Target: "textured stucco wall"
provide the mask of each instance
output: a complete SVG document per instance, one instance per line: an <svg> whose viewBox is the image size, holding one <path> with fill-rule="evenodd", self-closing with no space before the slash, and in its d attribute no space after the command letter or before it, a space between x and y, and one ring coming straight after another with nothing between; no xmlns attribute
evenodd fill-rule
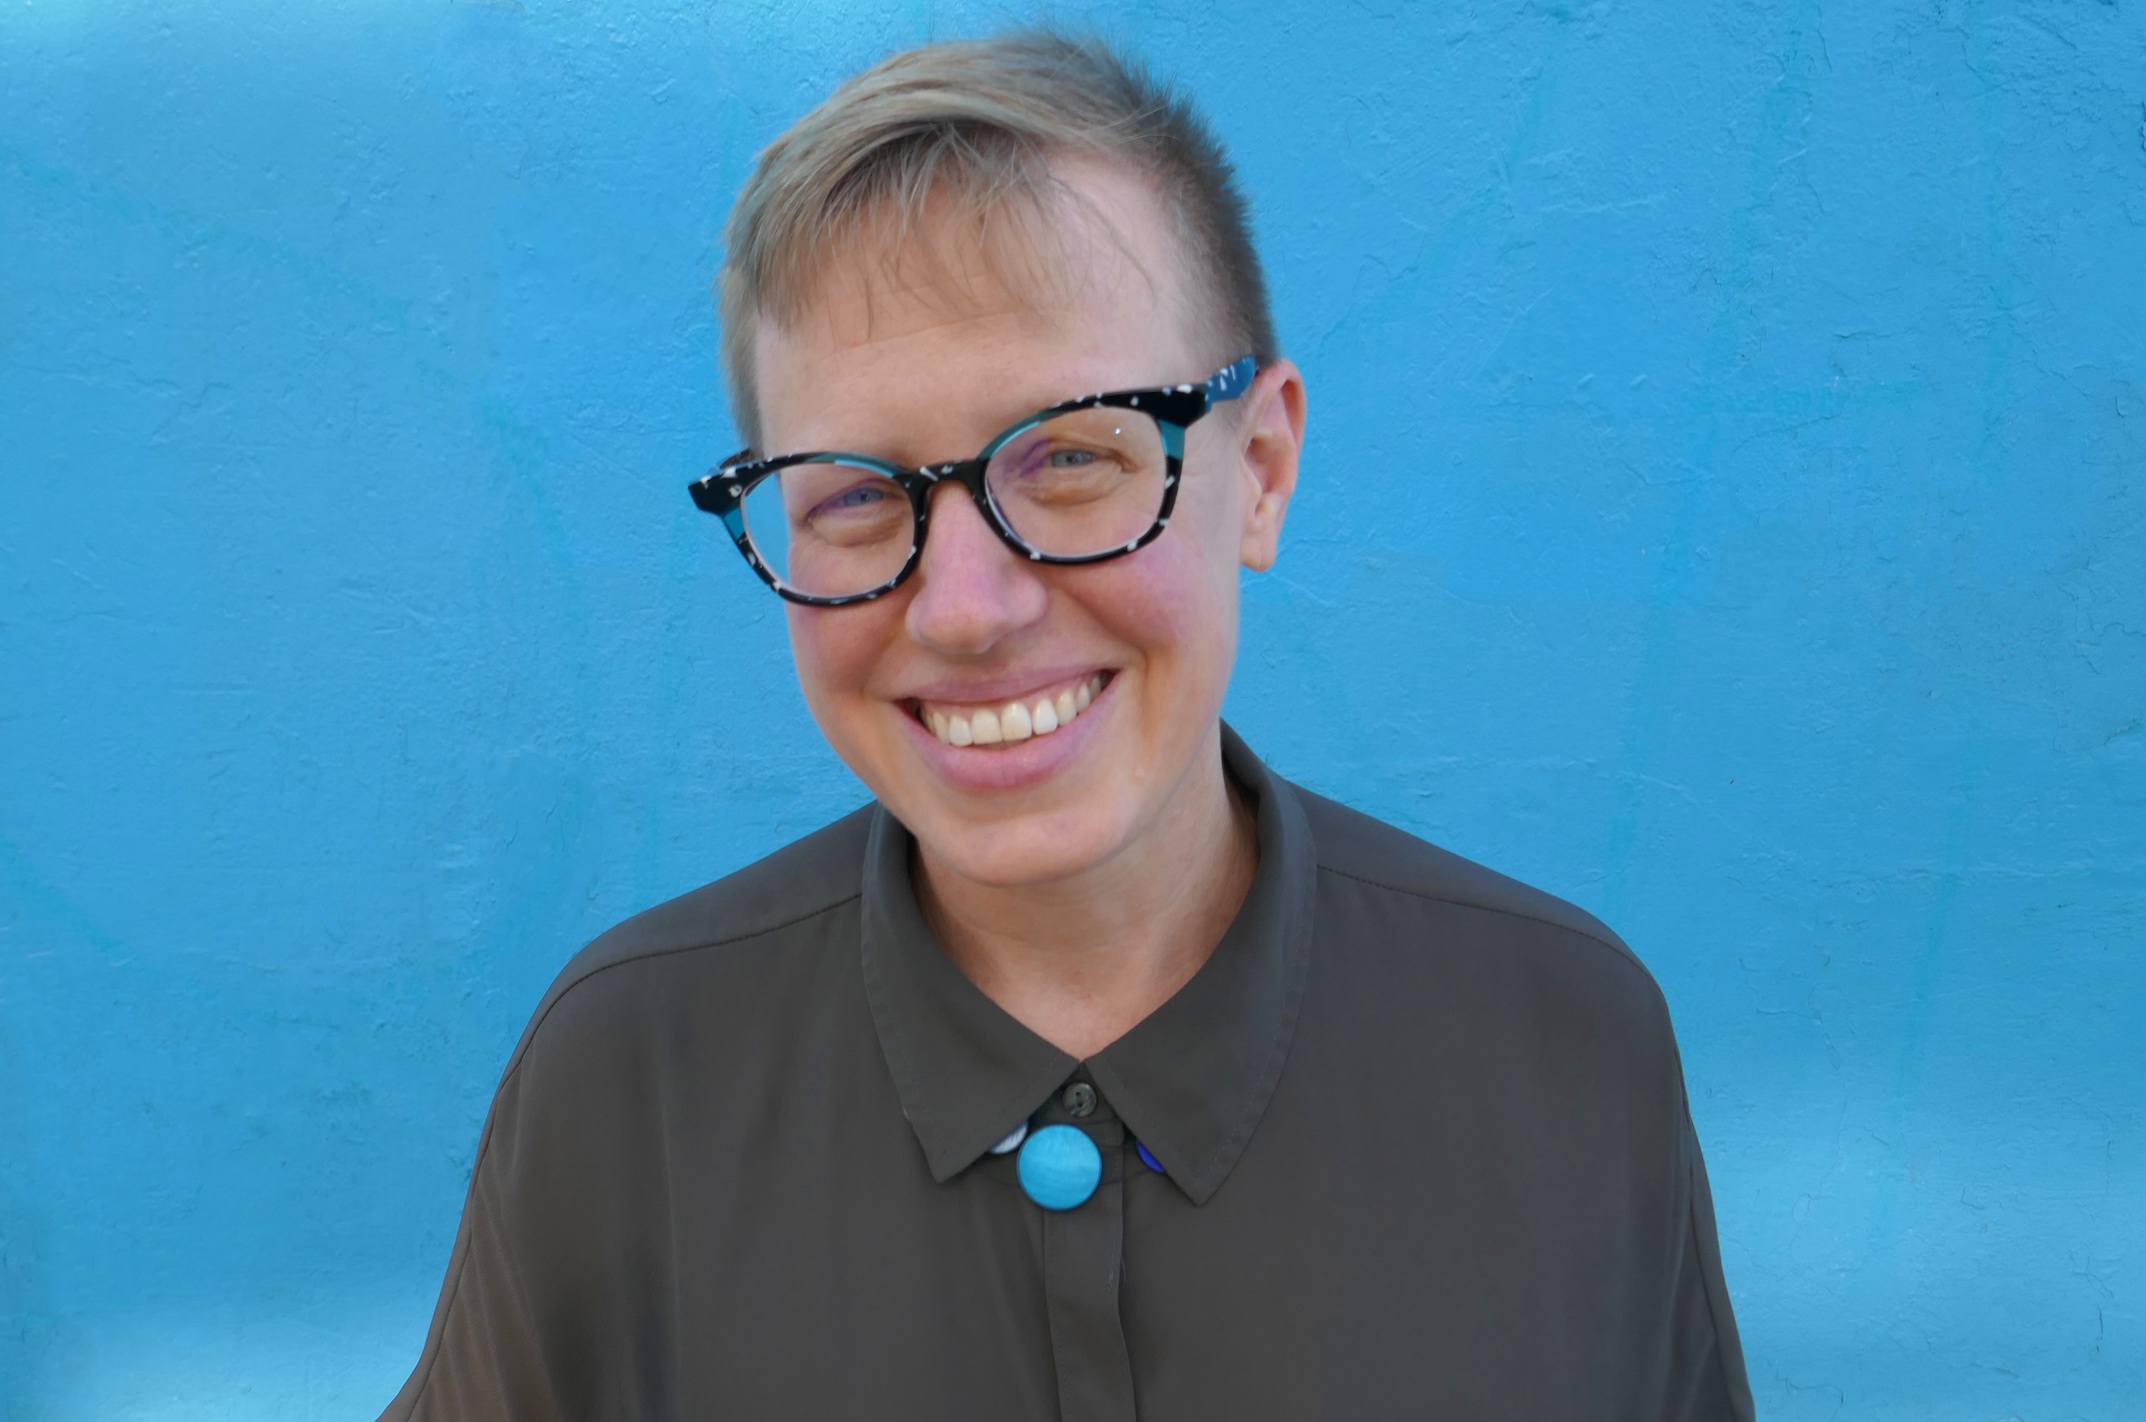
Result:
<svg viewBox="0 0 2146 1422"><path fill-rule="evenodd" d="M1677 1014L1758 1395L1773 1418L2146 1417L2146 4L2109 2L1239 4L1063 6L1185 75L1232 140L1256 197L1286 341L1311 378L1313 449L1280 570L1251 584L1233 718L1284 772L1601 912L1653 965ZM494 1075L544 983L588 935L847 808L860 792L818 742L788 675L778 612L681 487L730 445L706 291L725 205L754 150L842 74L895 46L1024 13L967 3L4 3L0 41L0 1418L369 1418L416 1354Z"/></svg>

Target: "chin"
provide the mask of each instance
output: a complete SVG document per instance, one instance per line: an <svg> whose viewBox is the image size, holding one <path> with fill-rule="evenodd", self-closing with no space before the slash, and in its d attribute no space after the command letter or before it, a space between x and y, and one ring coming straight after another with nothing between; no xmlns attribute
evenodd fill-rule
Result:
<svg viewBox="0 0 2146 1422"><path fill-rule="evenodd" d="M1112 857L1125 839L1116 822L1122 817L1113 808L1098 812L1071 808L980 823L925 816L917 823L906 821L922 847L939 865L971 882L1003 890L1036 887L1076 878Z"/></svg>

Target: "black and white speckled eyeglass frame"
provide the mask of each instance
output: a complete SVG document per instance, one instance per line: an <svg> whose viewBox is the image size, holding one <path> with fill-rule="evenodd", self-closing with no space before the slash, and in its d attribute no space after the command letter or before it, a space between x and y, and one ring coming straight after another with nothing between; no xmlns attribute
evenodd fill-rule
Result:
<svg viewBox="0 0 2146 1422"><path fill-rule="evenodd" d="M1094 394L1050 405L1001 432L975 458L912 468L869 456L837 451L815 451L758 459L750 449L738 452L688 488L696 507L721 519L747 564L778 594L791 602L816 607L836 607L872 600L889 593L911 575L919 563L930 519L929 491L949 479L965 487L990 528L1011 550L1033 562L1058 565L1092 564L1131 554L1161 535L1171 517L1181 473L1186 430L1220 403L1238 398L1249 388L1258 370L1256 357L1248 355L1223 368L1204 382ZM1155 419L1165 442L1165 481L1159 509L1151 526L1137 538L1098 552L1073 555L1052 554L1032 547L1013 530L992 499L985 475L991 457L1012 440L1042 422L1077 410L1102 407L1139 410ZM882 584L858 593L835 596L808 595L787 585L753 547L742 512L746 496L760 482L789 466L813 462L854 464L884 474L904 490L915 518L911 551L900 569Z"/></svg>

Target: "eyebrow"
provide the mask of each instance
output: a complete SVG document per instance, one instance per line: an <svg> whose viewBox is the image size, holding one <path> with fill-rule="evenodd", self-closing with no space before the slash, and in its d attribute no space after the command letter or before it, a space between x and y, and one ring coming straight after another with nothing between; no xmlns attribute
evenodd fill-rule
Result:
<svg viewBox="0 0 2146 1422"><path fill-rule="evenodd" d="M1120 379L1081 388L1070 388L1073 382L1057 382L1054 393L1037 398L1004 402L1009 414L994 420L982 437L956 452L939 452L923 458L907 458L893 451L876 435L859 440L834 440L802 443L793 448L778 450L753 449L755 460L807 453L834 452L868 455L907 467L921 467L951 459L968 459L1001 434L1040 411L1098 394L1122 391L1172 388L1172 382L1154 381L1143 383Z"/></svg>

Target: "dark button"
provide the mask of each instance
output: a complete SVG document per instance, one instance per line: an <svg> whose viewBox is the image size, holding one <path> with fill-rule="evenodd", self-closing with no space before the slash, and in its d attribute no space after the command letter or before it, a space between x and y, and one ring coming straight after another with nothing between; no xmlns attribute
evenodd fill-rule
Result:
<svg viewBox="0 0 2146 1422"><path fill-rule="evenodd" d="M1062 1106L1074 1117L1083 1119L1093 1114L1098 1098L1093 1086L1085 1082L1075 1082L1067 1087L1061 1097Z"/></svg>

